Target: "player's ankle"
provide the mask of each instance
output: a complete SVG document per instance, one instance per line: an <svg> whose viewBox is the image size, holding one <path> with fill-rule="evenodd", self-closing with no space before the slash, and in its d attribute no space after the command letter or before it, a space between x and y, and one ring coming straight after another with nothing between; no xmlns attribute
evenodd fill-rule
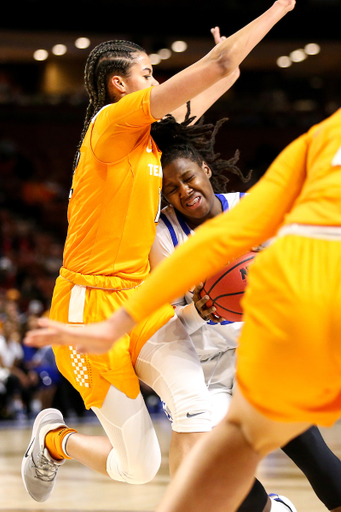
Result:
<svg viewBox="0 0 341 512"><path fill-rule="evenodd" d="M76 429L72 429L65 426L66 427L60 427L54 430L49 431L46 435L45 440L45 446L53 459L58 460L69 459L73 458L68 454L66 447L69 437L73 434L77 433Z"/></svg>

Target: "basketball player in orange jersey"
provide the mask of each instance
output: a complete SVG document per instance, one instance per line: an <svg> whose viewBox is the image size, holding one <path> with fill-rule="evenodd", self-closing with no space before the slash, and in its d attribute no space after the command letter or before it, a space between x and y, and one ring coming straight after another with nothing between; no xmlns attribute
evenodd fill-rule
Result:
<svg viewBox="0 0 341 512"><path fill-rule="evenodd" d="M295 0L278 0L264 14L236 33L215 46L212 51L199 61L159 86L153 77L150 60L142 48L132 43L116 41L101 44L92 51L86 64L85 85L91 98L75 164L68 214L69 225L62 267L54 292L51 309L51 318L72 325L75 331L84 328L84 324L106 319L128 299L135 294L149 272L148 255L155 236L155 227L159 215L162 175L159 152L150 135L151 124L185 105L188 100L201 98L212 90L215 95L217 87L226 91L227 83L235 80L238 66L250 51L283 16L294 8ZM68 458L73 458L114 479L134 483L144 483L154 476L160 464L160 451L154 430L140 393L138 376L148 383L148 370L145 377L134 371L141 350L149 339L150 353L146 363L150 370L155 353L164 346L164 340L175 339L176 356L172 363L177 371L182 363L188 374L188 396L194 396L189 412L186 400L174 398L174 415L176 419L171 448L172 472L176 469L183 456L200 433L211 430L210 413L202 372L198 372L196 354L187 333L183 328L183 340L179 344L179 331L182 327L171 306L166 305L125 336L107 353L101 356L82 355L73 347L56 347L55 352L58 368L80 393L87 408L93 408L108 436L98 437L84 436L67 427L60 413L55 410L43 410L35 421L30 444L22 463L22 474L26 489L35 500L44 502L52 492L58 467ZM165 376L172 360L161 358L157 392L163 399L172 390L174 375Z"/></svg>
<svg viewBox="0 0 341 512"><path fill-rule="evenodd" d="M228 414L215 429L197 443L183 462L157 512L200 512L211 508L218 512L234 512L250 488L259 462L270 451L285 444L314 424L330 426L341 416L341 318L339 314L341 303L341 108L335 113L290 144L277 158L263 177L234 209L209 221L198 229L197 233L158 266L137 293L106 322L90 326L79 336L61 324L41 323L53 327L52 331L34 332L30 341L36 345L51 343L70 343L91 352L107 351L114 342L156 308L178 296L209 275L213 275L229 261L265 240L275 237L274 243L259 253L249 271L248 287L244 299L244 324L239 342L237 365L237 385Z"/></svg>

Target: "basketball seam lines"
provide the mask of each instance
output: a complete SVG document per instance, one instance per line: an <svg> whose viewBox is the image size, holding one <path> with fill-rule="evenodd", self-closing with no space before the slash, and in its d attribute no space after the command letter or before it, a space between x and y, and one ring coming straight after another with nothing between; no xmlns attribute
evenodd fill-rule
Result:
<svg viewBox="0 0 341 512"><path fill-rule="evenodd" d="M244 294L244 291L239 291L241 292L236 292L227 294L223 294L219 296L216 296L214 299L210 298L210 300L214 303L218 301L218 299L222 298L223 297L228 297L237 295Z"/></svg>
<svg viewBox="0 0 341 512"><path fill-rule="evenodd" d="M241 265L241 264L254 259L254 256L251 257L246 259L241 262L240 262L228 270L223 274L221 275L219 279L216 280L216 281L207 292L208 295L216 285L224 277L230 272L236 268Z"/></svg>

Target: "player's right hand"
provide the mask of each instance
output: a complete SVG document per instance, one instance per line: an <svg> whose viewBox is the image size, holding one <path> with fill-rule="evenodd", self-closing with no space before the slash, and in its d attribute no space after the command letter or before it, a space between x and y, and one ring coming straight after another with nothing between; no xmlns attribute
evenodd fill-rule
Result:
<svg viewBox="0 0 341 512"><path fill-rule="evenodd" d="M216 323L220 323L225 320L225 319L216 315L216 309L214 306L210 307L207 307L207 303L209 299L208 295L201 297L200 293L203 288L203 283L198 284L193 291L193 300L196 309L199 315L203 320L208 321L210 320Z"/></svg>

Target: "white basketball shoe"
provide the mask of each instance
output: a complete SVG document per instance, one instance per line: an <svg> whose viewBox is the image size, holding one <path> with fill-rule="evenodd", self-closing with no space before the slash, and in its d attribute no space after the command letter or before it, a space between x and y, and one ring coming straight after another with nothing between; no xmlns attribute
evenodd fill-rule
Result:
<svg viewBox="0 0 341 512"><path fill-rule="evenodd" d="M271 512L297 512L297 510L293 504L289 499L284 496L275 494L269 494L272 504L270 511Z"/></svg>
<svg viewBox="0 0 341 512"><path fill-rule="evenodd" d="M49 408L41 411L36 418L33 425L32 436L29 445L23 458L21 470L23 480L25 488L32 498L38 502L42 502L46 501L52 492L54 487L58 469L61 465L65 463L65 460L56 460L52 458L45 446L45 436L51 430L61 427L66 426L62 414L58 410Z"/></svg>

